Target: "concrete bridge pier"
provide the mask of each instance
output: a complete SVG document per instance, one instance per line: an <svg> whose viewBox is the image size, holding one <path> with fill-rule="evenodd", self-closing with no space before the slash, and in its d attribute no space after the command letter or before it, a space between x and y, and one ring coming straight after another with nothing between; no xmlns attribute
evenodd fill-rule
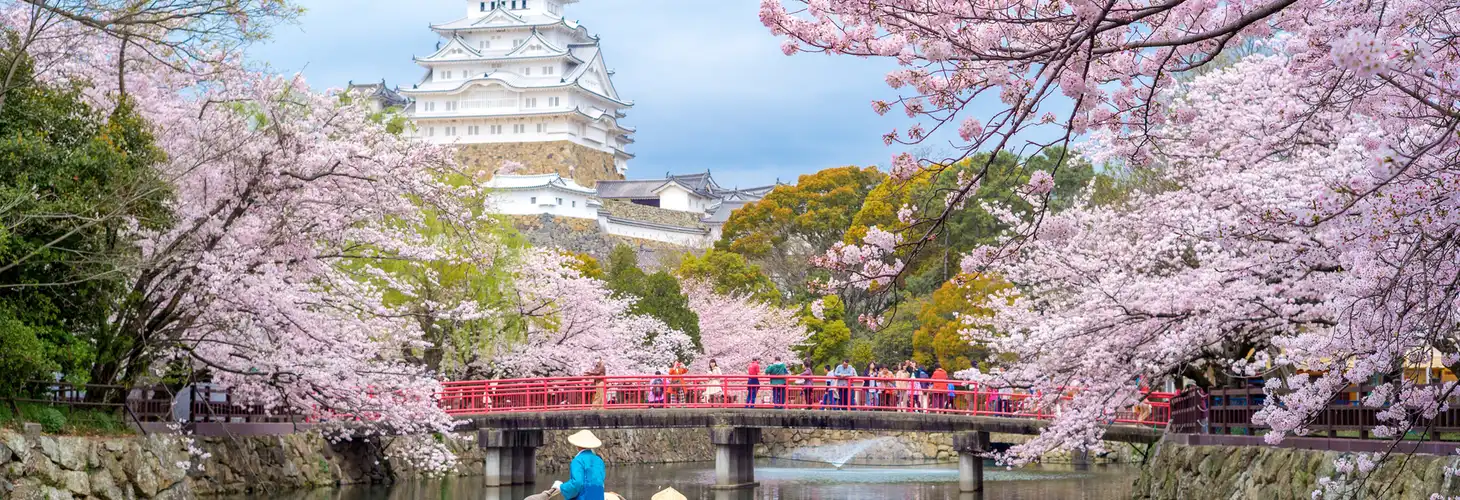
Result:
<svg viewBox="0 0 1460 500"><path fill-rule="evenodd" d="M530 484L536 481L535 461L536 451L543 443L543 430L506 430L484 429L478 431L478 442L484 453L484 482L487 487Z"/></svg>
<svg viewBox="0 0 1460 500"><path fill-rule="evenodd" d="M953 437L955 451L959 454L959 487L961 493L981 493L983 489L983 463L984 459L980 454L989 450L990 437L988 432L980 431L957 433Z"/></svg>
<svg viewBox="0 0 1460 500"><path fill-rule="evenodd" d="M758 484L754 479L754 446L760 441L761 433L760 428L716 426L709 429L711 441L715 446L716 468L716 482L710 489L717 490L729 490L754 487Z"/></svg>

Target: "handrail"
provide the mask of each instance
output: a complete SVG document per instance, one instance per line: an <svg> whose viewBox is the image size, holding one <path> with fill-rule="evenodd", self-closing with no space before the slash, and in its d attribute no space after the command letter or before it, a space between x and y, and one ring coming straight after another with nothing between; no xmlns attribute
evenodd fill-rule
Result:
<svg viewBox="0 0 1460 500"><path fill-rule="evenodd" d="M610 409L703 408L735 408L887 411L1045 419L1057 416L1061 403L1055 402L1055 414L1040 409L1049 406L1025 404L1032 398L1045 398L1045 394L992 389L961 380L914 378L846 377L789 375L683 375L568 376L527 379L506 379L444 382L438 401L447 414L462 416L502 413ZM1109 422L1135 425L1164 426L1170 417L1170 393L1148 392L1144 402L1116 413ZM1068 393L1058 398L1068 400Z"/></svg>

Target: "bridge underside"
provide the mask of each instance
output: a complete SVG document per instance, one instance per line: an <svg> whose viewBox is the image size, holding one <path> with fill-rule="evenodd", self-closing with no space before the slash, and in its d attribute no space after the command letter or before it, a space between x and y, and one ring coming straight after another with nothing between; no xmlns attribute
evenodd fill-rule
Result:
<svg viewBox="0 0 1460 500"><path fill-rule="evenodd" d="M457 417L465 422L459 430L556 430L654 428L795 428L874 431L976 432L1035 435L1047 425L1047 421L1020 418L898 412L750 409L618 409L614 410L580 410L541 412L501 413ZM1128 425L1107 426L1104 440L1109 441L1140 443L1155 443L1163 434L1161 429Z"/></svg>
<svg viewBox="0 0 1460 500"><path fill-rule="evenodd" d="M531 469L536 447L541 446L544 430L652 428L705 428L716 449L716 483L711 489L738 490L754 487L754 449L763 428L797 428L876 431L948 432L954 434L954 448L959 454L960 490L966 492L982 491L982 467L984 454L989 451L990 433L1036 434L1048 423L1037 419L900 412L746 409L620 409L616 410L573 410L542 412L503 413L457 417L464 422L459 430L476 431L487 458L485 474L489 485L529 484L535 473ZM1105 440L1150 444L1161 438L1160 429L1123 425L1107 426Z"/></svg>

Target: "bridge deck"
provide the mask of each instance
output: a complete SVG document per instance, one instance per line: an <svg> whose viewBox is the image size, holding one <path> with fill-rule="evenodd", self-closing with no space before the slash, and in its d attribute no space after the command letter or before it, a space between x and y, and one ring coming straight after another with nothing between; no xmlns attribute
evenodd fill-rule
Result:
<svg viewBox="0 0 1460 500"><path fill-rule="evenodd" d="M1037 434L1049 422L1041 420L1021 418L928 413L869 411L746 409L665 409L566 410L465 415L457 417L466 423L461 430L497 429L504 430L540 430L651 428L705 428L719 426L765 428L795 428L884 431L959 432L975 431L1030 435ZM1160 440L1163 429L1146 426L1118 424L1107 427L1104 439L1108 441L1150 443Z"/></svg>

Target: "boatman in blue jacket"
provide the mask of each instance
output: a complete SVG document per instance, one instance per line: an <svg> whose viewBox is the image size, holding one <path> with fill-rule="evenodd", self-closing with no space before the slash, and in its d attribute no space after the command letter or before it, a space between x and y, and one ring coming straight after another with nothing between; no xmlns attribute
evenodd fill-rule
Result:
<svg viewBox="0 0 1460 500"><path fill-rule="evenodd" d="M570 466L570 479L566 482L558 482L553 486L568 500L605 500L605 479L606 471L604 462L593 450L600 447L602 443L594 434L587 430L582 430L568 437L567 441L581 450L572 460Z"/></svg>

